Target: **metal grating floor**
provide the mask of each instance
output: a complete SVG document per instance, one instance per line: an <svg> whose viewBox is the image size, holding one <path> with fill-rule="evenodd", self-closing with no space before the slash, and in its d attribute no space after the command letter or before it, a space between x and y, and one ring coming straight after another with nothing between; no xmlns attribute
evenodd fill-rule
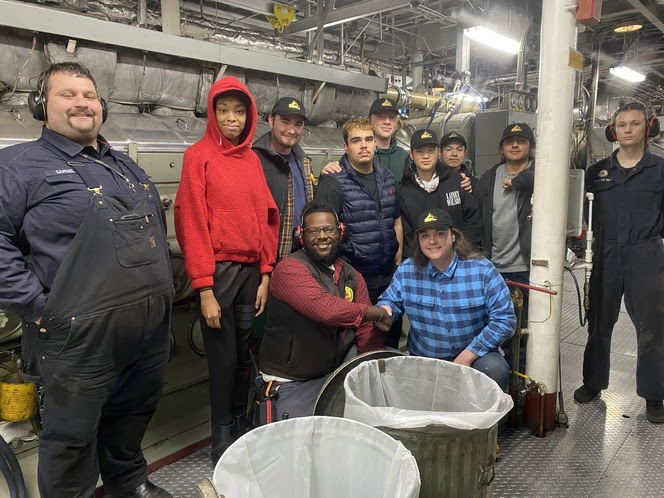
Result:
<svg viewBox="0 0 664 498"><path fill-rule="evenodd" d="M593 497L664 497L664 427L651 424L645 420L645 401L635 395L636 341L634 329L627 314L623 311L614 332L611 365L611 385L598 400L586 405L578 405L573 401L572 393L581 383L582 356L587 333L585 327L579 327L577 297L571 277L566 273L565 278L561 343L563 390L570 427L566 429L557 429L541 439L534 436L526 429L513 430L501 427L498 438L503 457L497 464L493 490L493 497ZM184 459L163 468L151 475L151 480L167 489L177 498L193 497L196 484L207 476L211 478L213 469L209 457L209 448L205 448ZM582 284L583 272L577 272L577 278Z"/></svg>

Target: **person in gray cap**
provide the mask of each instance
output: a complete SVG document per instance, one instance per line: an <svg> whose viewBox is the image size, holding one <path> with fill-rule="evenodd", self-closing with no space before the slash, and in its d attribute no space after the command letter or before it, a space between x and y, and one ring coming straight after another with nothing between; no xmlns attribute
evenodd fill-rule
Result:
<svg viewBox="0 0 664 498"><path fill-rule="evenodd" d="M421 129L414 132L410 141L412 163L404 178L398 193L399 198L403 231L403 255L408 258L411 254L416 222L422 212L429 209L441 208L449 214L457 228L462 231L473 246L479 247L481 240L481 223L476 198L461 187L462 176L447 166L439 158L439 142L435 132L428 129Z"/></svg>
<svg viewBox="0 0 664 498"><path fill-rule="evenodd" d="M478 183L475 195L478 199L482 221L482 249L486 257L490 259L504 278L520 283L529 284L529 279L532 221L532 205L531 201L534 185L534 157L535 138L532 129L525 123L512 123L505 128L499 145L503 156L502 161L483 174ZM521 326L527 326L528 308L528 291L523 289L524 301L521 317ZM506 343L503 347L508 357L510 356L510 345ZM522 350L521 368L525 365L525 349Z"/></svg>
<svg viewBox="0 0 664 498"><path fill-rule="evenodd" d="M398 145L395 136L401 125L399 117L399 108L394 100L386 98L379 98L372 103L369 113L369 119L374 132L376 147L376 159L394 175L397 185L401 182L408 160L408 152ZM322 174L337 173L342 170L338 162L330 162L324 167Z"/></svg>
<svg viewBox="0 0 664 498"><path fill-rule="evenodd" d="M253 149L261 162L267 183L279 211L280 219L280 233L278 249L278 260L282 259L298 248L293 237L294 226L299 222L305 204L313 199L313 175L310 162L299 144L307 117L302 102L292 97L282 97L274 105L268 120L271 131L259 138L253 145Z"/></svg>
<svg viewBox="0 0 664 498"><path fill-rule="evenodd" d="M467 156L467 143L464 136L455 130L443 135L440 141L440 156L443 163L447 168L460 174L464 178L470 179L470 185L462 184L466 191L471 192L476 188L479 179L475 174L471 163Z"/></svg>
<svg viewBox="0 0 664 498"><path fill-rule="evenodd" d="M408 338L408 349L411 355L422 356L440 359L471 367L488 375L505 391L509 385L510 367L497 349L513 335L516 320L508 288L492 263L475 252L462 233L455 228L449 215L443 209L432 209L423 212L418 218L414 235L412 256L399 266L390 285L379 298L378 303L395 319L407 313L411 326Z"/></svg>

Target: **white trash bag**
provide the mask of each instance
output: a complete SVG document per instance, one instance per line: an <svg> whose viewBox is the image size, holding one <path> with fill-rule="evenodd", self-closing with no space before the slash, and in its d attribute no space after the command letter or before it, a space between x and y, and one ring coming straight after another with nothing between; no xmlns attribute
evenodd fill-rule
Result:
<svg viewBox="0 0 664 498"><path fill-rule="evenodd" d="M340 418L315 416L285 420L259 427L244 435L225 451L215 468L213 482L218 493L227 498L417 498L420 490L420 477L415 458L402 444L381 431L355 421Z"/></svg>
<svg viewBox="0 0 664 498"><path fill-rule="evenodd" d="M359 421L374 427L387 427L403 429L425 427L429 425L440 425L460 429L489 429L513 408L512 397L502 391L490 377L472 368L437 359L411 356L404 356L364 362L349 372L344 383L346 405L343 417Z"/></svg>

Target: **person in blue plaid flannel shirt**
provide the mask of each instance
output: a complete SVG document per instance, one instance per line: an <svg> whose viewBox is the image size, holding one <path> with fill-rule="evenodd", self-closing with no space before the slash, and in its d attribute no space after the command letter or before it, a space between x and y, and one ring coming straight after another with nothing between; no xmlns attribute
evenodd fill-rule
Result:
<svg viewBox="0 0 664 498"><path fill-rule="evenodd" d="M486 374L505 391L509 383L510 369L498 347L513 335L516 324L516 319L508 288L500 275L491 262L475 252L460 231L454 228L451 218L442 209L432 209L421 214L417 221L412 256L399 266L390 285L380 297L377 304L384 307L396 319L406 312L411 325L407 343L410 354L440 359L472 367Z"/></svg>

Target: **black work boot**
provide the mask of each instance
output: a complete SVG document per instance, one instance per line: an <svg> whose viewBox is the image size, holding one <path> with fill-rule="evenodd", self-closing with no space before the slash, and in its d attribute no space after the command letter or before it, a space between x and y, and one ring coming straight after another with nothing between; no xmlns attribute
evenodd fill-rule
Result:
<svg viewBox="0 0 664 498"><path fill-rule="evenodd" d="M163 489L155 485L149 481L147 481L132 490L117 494L113 493L105 494L109 498L172 498L172 495Z"/></svg>
<svg viewBox="0 0 664 498"><path fill-rule="evenodd" d="M649 422L659 424L664 423L664 404L663 400L646 400L646 418Z"/></svg>
<svg viewBox="0 0 664 498"><path fill-rule="evenodd" d="M583 404L588 403L597 397L602 390L592 388L584 384L574 392L574 399L579 403Z"/></svg>
<svg viewBox="0 0 664 498"><path fill-rule="evenodd" d="M230 424L224 425L212 425L211 459L214 466L215 465L227 448L237 439L236 426L235 419Z"/></svg>
<svg viewBox="0 0 664 498"><path fill-rule="evenodd" d="M245 412L237 416L233 416L234 422L235 422L237 438L241 437L248 432L253 428L247 416L247 412Z"/></svg>

